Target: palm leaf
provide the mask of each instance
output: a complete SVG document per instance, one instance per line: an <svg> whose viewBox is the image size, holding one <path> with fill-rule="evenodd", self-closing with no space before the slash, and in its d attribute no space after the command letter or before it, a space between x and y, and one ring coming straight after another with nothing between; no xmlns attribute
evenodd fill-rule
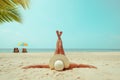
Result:
<svg viewBox="0 0 120 80"><path fill-rule="evenodd" d="M0 23L9 22L15 21L20 22L22 21L21 18L20 14L18 10L18 6L21 5L24 9L28 8L29 2L29 0L0 0Z"/></svg>
<svg viewBox="0 0 120 80"><path fill-rule="evenodd" d="M0 0L0 8L4 9L4 7L7 8L5 7L12 8L16 6L13 2L12 2L9 0Z"/></svg>
<svg viewBox="0 0 120 80"><path fill-rule="evenodd" d="M7 6L5 7L1 7L0 10L0 23L6 22L10 22L14 21L21 22L21 19L20 14L17 9L18 8L12 7L14 8L8 8Z"/></svg>
<svg viewBox="0 0 120 80"><path fill-rule="evenodd" d="M15 4L20 5L25 9L29 7L29 0L12 0Z"/></svg>

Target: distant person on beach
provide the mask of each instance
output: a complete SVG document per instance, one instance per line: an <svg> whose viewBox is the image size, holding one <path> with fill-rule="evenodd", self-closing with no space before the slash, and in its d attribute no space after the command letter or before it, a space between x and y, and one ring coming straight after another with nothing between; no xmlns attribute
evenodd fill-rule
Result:
<svg viewBox="0 0 120 80"><path fill-rule="evenodd" d="M14 52L13 50L14 53L19 53L19 49L18 48L14 48Z"/></svg>
<svg viewBox="0 0 120 80"><path fill-rule="evenodd" d="M56 45L56 49L54 54L52 58L50 59L49 64L48 66L48 64L44 65L40 64L42 65L32 65L24 67L23 66L24 69L33 68L48 68L58 70L62 70L76 68L97 68L94 66L85 64L81 64L71 63L69 61L65 55L64 49L62 43L62 39L61 38L62 32L56 31L56 32L58 39Z"/></svg>

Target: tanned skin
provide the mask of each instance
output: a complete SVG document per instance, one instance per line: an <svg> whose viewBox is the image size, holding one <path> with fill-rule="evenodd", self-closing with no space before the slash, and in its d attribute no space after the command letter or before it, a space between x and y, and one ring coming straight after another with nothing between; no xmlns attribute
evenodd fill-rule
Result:
<svg viewBox="0 0 120 80"><path fill-rule="evenodd" d="M61 38L62 32L56 31L56 32L58 39L56 45L56 49L55 54L61 54L65 55L63 47Z"/></svg>
<svg viewBox="0 0 120 80"><path fill-rule="evenodd" d="M65 55L65 53L63 47L61 38L62 32L56 31L56 32L58 39L56 45L55 55L56 54L60 54ZM91 65L83 64L70 63L70 65L68 69L79 68L96 68L97 70L97 67ZM41 64L39 65L32 65L23 67L23 69L36 68L50 68L48 64L44 65L46 64Z"/></svg>

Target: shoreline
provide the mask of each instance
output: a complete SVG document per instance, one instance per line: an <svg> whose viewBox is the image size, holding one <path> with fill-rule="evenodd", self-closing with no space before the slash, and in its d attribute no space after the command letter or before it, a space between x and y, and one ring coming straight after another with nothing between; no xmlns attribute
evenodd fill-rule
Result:
<svg viewBox="0 0 120 80"><path fill-rule="evenodd" d="M118 51L113 52L109 51L105 52L96 52L98 51L94 52L86 52L74 51L75 52L71 51L67 51L69 52L65 51L65 54L89 54L87 53L94 54L120 54L120 52ZM49 51L51 52L47 51L45 52L29 52L25 53L19 52L20 53L8 52L4 52L0 53L1 54L54 54L56 52L53 52Z"/></svg>
<svg viewBox="0 0 120 80"><path fill-rule="evenodd" d="M120 52L120 49L65 49L65 52ZM26 48L29 53L35 53L48 52L55 52L55 49L34 49ZM13 51L13 49L0 49L0 53L12 53ZM19 48L19 51L22 52L22 48Z"/></svg>

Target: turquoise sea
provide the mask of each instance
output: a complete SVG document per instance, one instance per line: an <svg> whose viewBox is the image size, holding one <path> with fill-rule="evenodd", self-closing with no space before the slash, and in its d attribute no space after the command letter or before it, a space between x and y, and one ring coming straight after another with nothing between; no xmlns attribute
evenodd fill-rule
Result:
<svg viewBox="0 0 120 80"><path fill-rule="evenodd" d="M65 49L65 52L120 52L120 49ZM28 49L26 50L30 53L34 53L45 52L54 52L56 50L54 49ZM13 49L0 49L0 53L13 53ZM22 49L19 49L20 52L22 52Z"/></svg>

